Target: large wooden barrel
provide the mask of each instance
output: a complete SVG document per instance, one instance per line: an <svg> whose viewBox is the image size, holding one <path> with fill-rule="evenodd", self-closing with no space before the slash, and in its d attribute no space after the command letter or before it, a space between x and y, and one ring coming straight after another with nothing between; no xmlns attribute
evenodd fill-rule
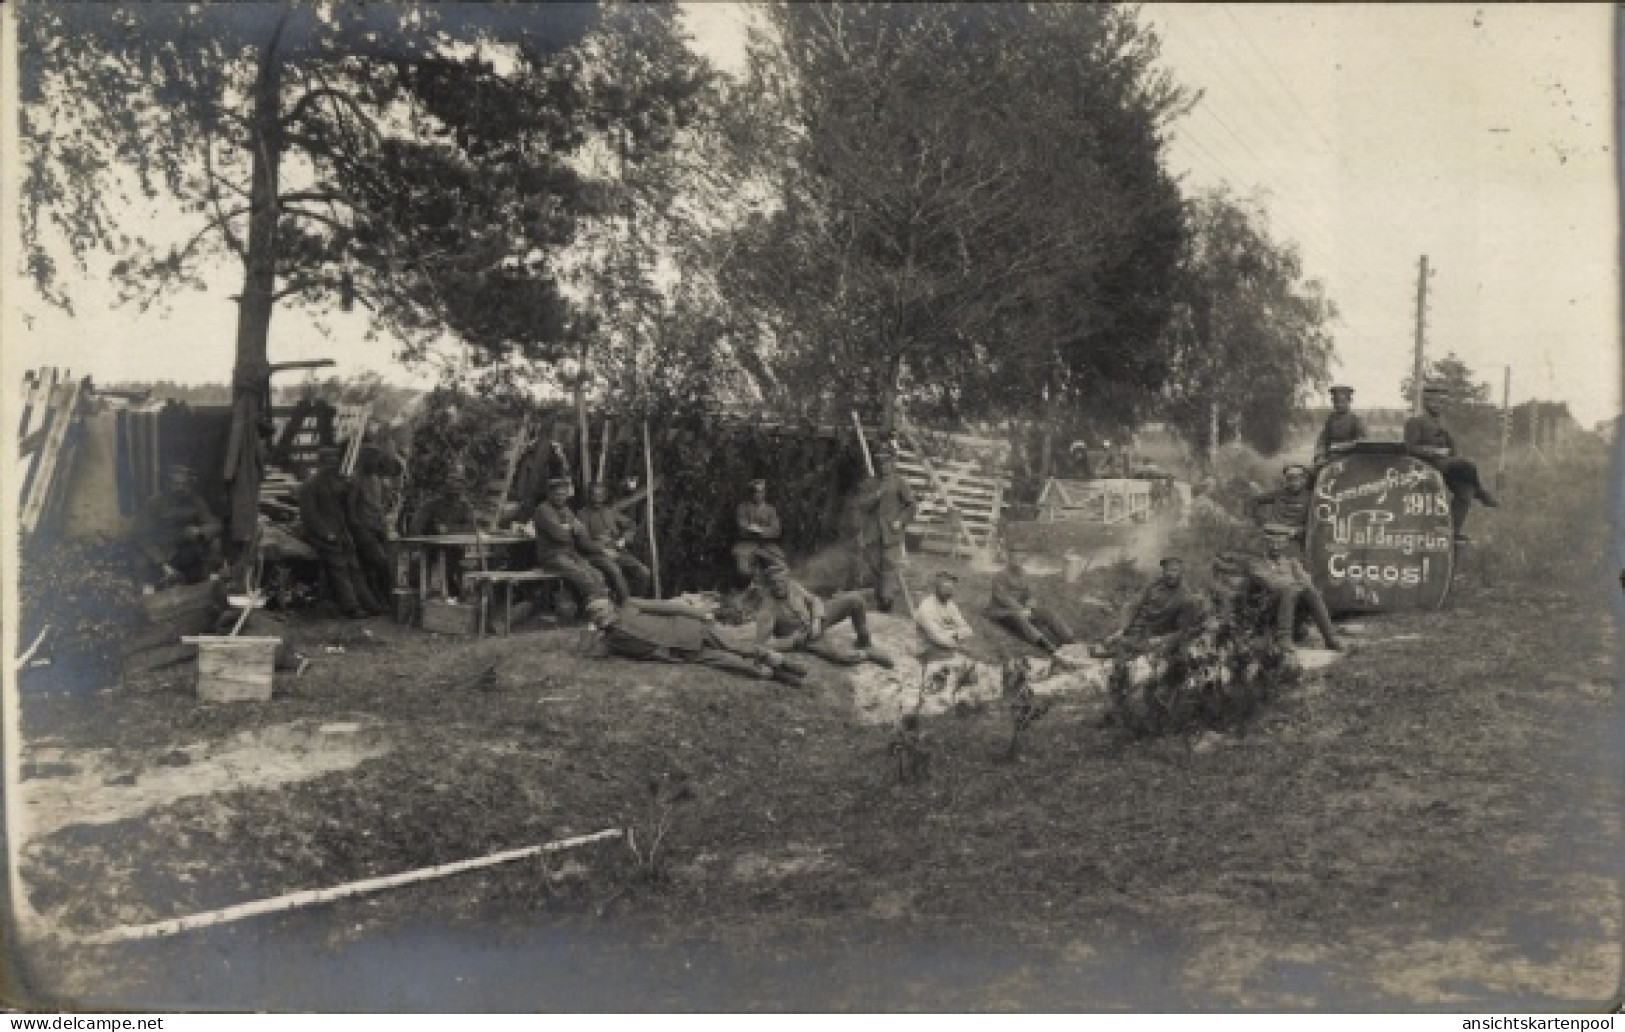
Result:
<svg viewBox="0 0 1625 1032"><path fill-rule="evenodd" d="M1360 442L1325 466L1316 479L1305 541L1306 561L1315 582L1332 612L1369 612L1437 609L1447 597L1453 576L1454 544L1449 495L1436 468L1406 453L1398 442Z"/></svg>

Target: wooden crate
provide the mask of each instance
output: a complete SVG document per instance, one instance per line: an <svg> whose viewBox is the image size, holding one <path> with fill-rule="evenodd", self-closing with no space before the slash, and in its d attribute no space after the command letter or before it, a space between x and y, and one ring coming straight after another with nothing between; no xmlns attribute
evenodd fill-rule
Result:
<svg viewBox="0 0 1625 1032"><path fill-rule="evenodd" d="M431 598L423 603L421 614L421 629L437 633L460 635L472 635L477 633L480 607L476 604L460 604Z"/></svg>
<svg viewBox="0 0 1625 1032"><path fill-rule="evenodd" d="M196 688L199 699L206 702L263 701L271 699L276 650L281 644L281 638L261 637L194 636L182 640L198 647Z"/></svg>

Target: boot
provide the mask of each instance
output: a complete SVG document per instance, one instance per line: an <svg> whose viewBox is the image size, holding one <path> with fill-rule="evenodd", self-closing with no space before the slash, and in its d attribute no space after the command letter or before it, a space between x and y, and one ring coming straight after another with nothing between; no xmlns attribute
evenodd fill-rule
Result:
<svg viewBox="0 0 1625 1032"><path fill-rule="evenodd" d="M855 637L855 648L859 650L867 650L872 648L872 638L866 631L857 634Z"/></svg>
<svg viewBox="0 0 1625 1032"><path fill-rule="evenodd" d="M777 670L790 672L799 678L807 677L808 669L806 665L798 660L786 656L781 658L781 662L777 665Z"/></svg>
<svg viewBox="0 0 1625 1032"><path fill-rule="evenodd" d="M1487 507L1498 507L1498 500L1485 488L1479 487L1476 491L1477 500L1483 505Z"/></svg>
<svg viewBox="0 0 1625 1032"><path fill-rule="evenodd" d="M866 660L889 670L894 669L896 664L893 658L883 651L875 649L860 649L859 653Z"/></svg>
<svg viewBox="0 0 1625 1032"><path fill-rule="evenodd" d="M792 687L802 687L806 676L805 670L797 670L785 664L772 671L771 679Z"/></svg>

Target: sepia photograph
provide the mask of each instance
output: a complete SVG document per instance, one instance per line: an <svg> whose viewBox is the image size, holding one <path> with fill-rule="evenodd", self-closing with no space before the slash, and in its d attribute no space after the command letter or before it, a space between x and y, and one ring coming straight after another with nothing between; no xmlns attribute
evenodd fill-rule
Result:
<svg viewBox="0 0 1625 1032"><path fill-rule="evenodd" d="M1616 7L1600 4L697 3L21 2L0 9L0 443L19 457L5 486L1 1005L23 1011L169 1013L1609 1013L1625 989L1625 727L1615 640L1625 601Z"/></svg>

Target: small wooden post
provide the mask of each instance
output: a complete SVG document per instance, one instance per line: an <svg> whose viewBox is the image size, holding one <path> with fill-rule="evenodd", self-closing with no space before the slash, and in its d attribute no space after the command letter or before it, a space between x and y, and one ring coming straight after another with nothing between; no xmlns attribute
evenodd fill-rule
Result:
<svg viewBox="0 0 1625 1032"><path fill-rule="evenodd" d="M642 433L645 456L646 500L647 521L654 595L657 600L662 597L659 556L655 522L655 489L649 431L646 418L642 424Z"/></svg>
<svg viewBox="0 0 1625 1032"><path fill-rule="evenodd" d="M605 479L607 468L607 460L611 443L612 420L606 418L604 422L602 439L597 468L595 482L602 483Z"/></svg>

